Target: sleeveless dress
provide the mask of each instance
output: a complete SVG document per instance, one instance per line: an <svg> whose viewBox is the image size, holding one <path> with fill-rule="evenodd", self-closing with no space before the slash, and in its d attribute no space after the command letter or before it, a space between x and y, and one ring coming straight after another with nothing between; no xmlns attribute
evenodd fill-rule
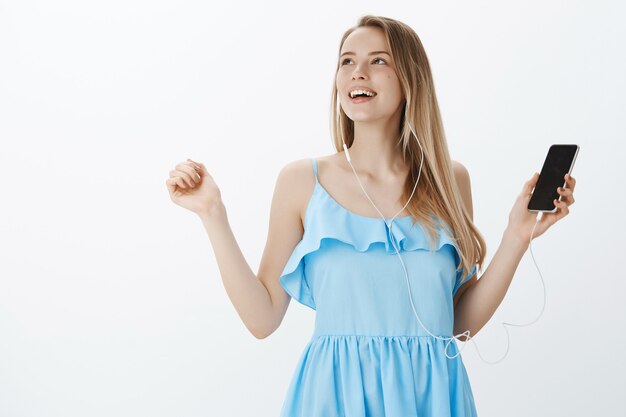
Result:
<svg viewBox="0 0 626 417"><path fill-rule="evenodd" d="M468 417L477 415L469 379L460 355L451 360L443 353L448 342L447 354L452 357L459 352L455 338L452 342L431 337L418 322L412 309L405 274L391 239L399 250L407 270L414 306L421 321L431 333L441 337L453 337L453 297L459 287L476 273L475 265L465 281L461 282L462 271L455 272L460 260L458 250L445 230L438 225L438 244L430 251L427 235L409 216L395 218L390 232L383 219L361 216L346 209L334 200L318 181L316 160L312 159L316 184L307 206L302 239L294 249L280 277L280 284L292 298L316 311L314 332L304 349L293 374L281 412L280 417Z"/></svg>

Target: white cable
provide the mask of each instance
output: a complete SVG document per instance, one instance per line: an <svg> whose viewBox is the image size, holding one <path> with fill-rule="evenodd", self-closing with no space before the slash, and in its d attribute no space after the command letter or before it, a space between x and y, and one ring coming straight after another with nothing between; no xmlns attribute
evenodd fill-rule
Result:
<svg viewBox="0 0 626 417"><path fill-rule="evenodd" d="M348 162L352 168L358 182L366 196L381 216L387 227L387 231L388 237L395 249L404 270L408 287L409 299L415 316L422 327L428 333L435 338L448 341L444 350L444 353L448 359L453 359L460 354L465 347L467 342L471 340L476 348L478 354L483 362L490 364L495 364L503 360L508 355L510 338L506 325L523 327L534 323L542 316L545 307L546 301L545 283L539 271L544 291L543 304L541 311L538 317L529 323L525 324L516 324L505 322L501 322L507 334L507 346L504 356L498 360L494 362L485 361L472 337L470 337L470 329L451 337L441 337L433 334L425 327L416 311L413 301L407 269L400 254L399 250L394 241L392 233L390 234L394 219L403 211L410 201L415 191L420 178L424 155L423 149L411 125L411 129L420 147L422 157L420 163L420 168L418 173L418 177L408 201L398 213L392 217L389 223L371 199L365 190L351 162L350 156L345 141L343 144L344 151ZM447 355L447 348L454 339L463 334L467 339L461 350L457 347L458 353L452 357ZM536 222L532 230L529 244L531 253L536 266L537 266L532 251L532 238L536 226L542 217L542 212L539 211Z"/></svg>

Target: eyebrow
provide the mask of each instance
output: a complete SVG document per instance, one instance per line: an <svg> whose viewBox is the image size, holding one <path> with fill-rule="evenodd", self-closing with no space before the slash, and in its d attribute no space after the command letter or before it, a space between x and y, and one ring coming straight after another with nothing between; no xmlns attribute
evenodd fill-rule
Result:
<svg viewBox="0 0 626 417"><path fill-rule="evenodd" d="M391 56L388 52L384 51L373 51L368 54L368 55L383 54L383 53L388 55ZM355 53L350 51L348 51L343 53L339 56L341 57L345 55L355 55Z"/></svg>

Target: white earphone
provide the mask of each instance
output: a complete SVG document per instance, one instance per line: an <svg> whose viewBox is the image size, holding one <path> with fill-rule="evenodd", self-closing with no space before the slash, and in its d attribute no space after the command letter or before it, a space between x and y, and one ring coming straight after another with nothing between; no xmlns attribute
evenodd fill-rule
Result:
<svg viewBox="0 0 626 417"><path fill-rule="evenodd" d="M534 323L540 318L544 310L546 302L545 285L540 272L544 293L544 297L542 309L538 317L529 323L525 324L517 324L502 322L507 334L507 347L504 356L498 360L494 362L485 361L480 353L478 348L470 335L470 329L451 337L442 337L432 334L422 323L415 309L411 295L410 284L406 268L399 251L393 239L389 236L399 258L405 273L408 289L409 297L413 311L420 325L432 336L438 339L448 340L444 352L447 358L452 359L459 355L466 345L453 356L448 356L447 349L450 343L459 335L464 335L473 342L481 359L488 364L496 364L505 358L508 353L510 340L507 325L524 327ZM419 181L424 155L423 149L411 125L411 130L415 137L421 150L422 157L420 163L420 167L417 180L408 201L399 212L394 215L388 223L384 216L376 206L368 195L360 181L355 169L352 165L348 149L344 141L343 146L348 163L350 164L358 182L366 196L381 216L387 227L387 233L390 233L393 221L404 209L411 200ZM538 212L537 220L531 234L530 245L532 242L532 238L535 228L543 213ZM531 246L530 250L534 262L534 257Z"/></svg>

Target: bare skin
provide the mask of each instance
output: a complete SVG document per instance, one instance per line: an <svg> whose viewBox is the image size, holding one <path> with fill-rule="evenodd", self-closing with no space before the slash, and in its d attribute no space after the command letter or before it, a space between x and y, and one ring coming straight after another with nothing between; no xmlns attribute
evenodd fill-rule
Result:
<svg viewBox="0 0 626 417"><path fill-rule="evenodd" d="M273 333L281 323L291 298L280 285L279 278L292 252L303 236L303 222L306 208L315 184L310 159L289 162L279 173L273 195L267 241L258 272L254 273L246 261L232 232L218 186L202 163L189 160L177 164L165 183L174 203L195 213L200 217L210 239L226 291L242 321L255 337L264 338ZM375 51L385 51L384 35L377 28L359 28L348 36L340 52L354 52L339 58L342 64L335 77L341 106L348 117L354 121L354 141L349 150L352 164L368 194L386 218L405 216L407 212L397 213L407 202L400 200L409 169L403 162L402 156L395 146L403 104L402 92L390 56ZM487 322L503 298L534 227L535 215L527 210L528 199L537 179L537 174L526 183L511 212L502 242L488 268L477 282L476 275L459 289L455 297L455 333L469 329L473 336ZM320 183L335 201L345 209L360 216L378 218L379 214L364 195L343 152L318 158L318 176ZM535 239L570 212L568 206L574 203L575 178L567 176L567 188L558 191L563 200L555 202L557 212L545 214L532 235ZM472 208L469 175L461 163L453 163L462 198L471 216ZM374 99L360 103L350 101L349 92L356 87L364 87L378 93Z"/></svg>
<svg viewBox="0 0 626 417"><path fill-rule="evenodd" d="M357 29L348 36L341 48L339 60L340 65L336 75L336 86L341 107L345 113L354 122L354 140L349 149L352 164L359 175L385 183L391 183L408 170L408 166L404 163L402 155L395 143L399 135L401 117L404 111L404 95L399 78L396 73L394 62L387 47L384 33L380 28L362 27ZM365 102L354 102L348 94L358 86L376 93L374 98ZM357 191L362 192L357 182ZM345 165L352 171L346 161ZM340 155L345 160L345 155Z"/></svg>
<svg viewBox="0 0 626 417"><path fill-rule="evenodd" d="M353 171L346 159L345 154L342 152L322 157L316 158L318 165L318 179L321 185L332 198L346 210L363 217L380 218L379 214L364 194L357 181ZM374 203L387 219L399 213L396 218L408 215L406 210L400 211L407 202L401 200L405 182L409 171L407 167L403 172L395 173L385 180L376 179L370 175L361 173L355 166L356 171L363 186ZM302 203L301 216L303 221L308 200ZM353 165L356 165L352 159Z"/></svg>
<svg viewBox="0 0 626 417"><path fill-rule="evenodd" d="M283 167L278 176L272 200L267 240L258 271L254 273L247 262L234 236L218 186L202 163L189 160L177 164L166 181L172 202L198 214L207 232L215 255L224 287L242 321L255 337L261 339L268 337L279 327L284 317L291 299L279 282L279 278L291 253L303 237L305 211L314 189L315 180L310 159L302 159L290 163ZM318 178L320 183L337 203L353 213L367 217L378 217L377 213L363 194L342 152L318 158ZM390 218L401 209L405 202L399 200L407 173L399 174L394 178L385 182L373 180L359 173L361 182L384 215ZM396 205L390 204L395 199Z"/></svg>

